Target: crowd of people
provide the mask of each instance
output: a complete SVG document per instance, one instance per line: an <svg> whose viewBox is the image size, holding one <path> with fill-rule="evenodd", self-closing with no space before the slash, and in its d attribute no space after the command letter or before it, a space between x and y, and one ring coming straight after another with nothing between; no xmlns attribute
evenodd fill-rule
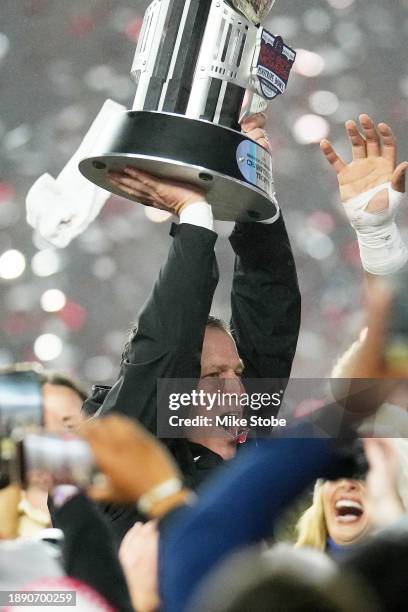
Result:
<svg viewBox="0 0 408 612"><path fill-rule="evenodd" d="M33 370L42 389L44 430L50 434L81 437L91 449L98 472L89 487L55 479L52 468L30 472L27 483L4 482L0 494L0 582L3 590L76 591L78 609L151 612L382 611L404 611L407 592L404 561L408 553L408 447L405 438L408 419L403 384L408 365L404 360L404 320L396 316L396 278L404 272L408 256L395 216L404 198L406 162L397 165L396 140L389 126L362 114L359 127L353 120L345 123L354 159L346 164L326 139L320 148L337 175L346 216L357 233L362 264L366 274L366 329L328 374L335 400L279 428L245 428L229 425L165 439L157 435L158 418L157 383L158 379L194 379L200 388L224 390L238 398L246 391L246 381L269 380L274 389L284 390L289 380L300 326L301 304L295 265L282 213L277 220L236 224L230 239L235 256L229 326L210 312L218 277L213 216L203 192L184 184L167 182L130 167L109 176L114 187L146 204L168 210L179 219L172 227L173 244L152 291L140 312L123 352L118 378L112 387L94 386L90 394L67 375L20 363L6 370ZM303 512L296 517L296 536L283 542L277 525L299 498L303 499ZM242 131L262 146L269 148L263 113L243 120ZM237 402L231 409L216 408L226 417L243 417ZM8 610L18 609L18 603L10 602Z"/></svg>

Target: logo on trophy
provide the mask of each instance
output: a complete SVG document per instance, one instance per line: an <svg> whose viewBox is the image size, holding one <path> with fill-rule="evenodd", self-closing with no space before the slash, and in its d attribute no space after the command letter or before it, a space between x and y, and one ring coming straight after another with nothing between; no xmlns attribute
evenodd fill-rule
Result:
<svg viewBox="0 0 408 612"><path fill-rule="evenodd" d="M296 54L281 38L270 33L260 25L271 9L276 0L154 0L146 10L131 72L137 84L133 108L114 117L105 128L96 147L99 154L81 161L78 168L86 178L110 192L116 191L107 180L107 172L117 172L129 165L166 179L188 182L204 190L217 220L257 221L277 217L279 212L275 201L271 157L268 151L241 133L238 120L246 113L265 110L268 101L284 92Z"/></svg>

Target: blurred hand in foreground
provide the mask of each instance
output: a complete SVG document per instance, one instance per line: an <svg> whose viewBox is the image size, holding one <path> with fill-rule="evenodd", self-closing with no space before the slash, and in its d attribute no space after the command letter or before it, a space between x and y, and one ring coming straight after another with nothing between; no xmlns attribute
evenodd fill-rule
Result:
<svg viewBox="0 0 408 612"><path fill-rule="evenodd" d="M97 465L109 480L105 485L97 485L88 491L93 499L123 503L135 503L140 497L166 481L180 478L180 473L171 456L162 444L140 425L133 421L121 415L114 415L92 420L80 426L80 434L90 445Z"/></svg>
<svg viewBox="0 0 408 612"><path fill-rule="evenodd" d="M156 522L152 521L145 524L138 522L129 530L122 541L119 551L119 557L126 577L134 608L140 612L156 612L160 606L160 602L158 592L158 557L159 535Z"/></svg>
<svg viewBox="0 0 408 612"><path fill-rule="evenodd" d="M399 496L397 487L398 473L399 468L396 448L393 439L381 438L368 438L364 440L364 448L369 464L369 471L366 479L368 498L369 510L375 525L380 528L386 527L392 524L401 518L404 512L403 506Z"/></svg>

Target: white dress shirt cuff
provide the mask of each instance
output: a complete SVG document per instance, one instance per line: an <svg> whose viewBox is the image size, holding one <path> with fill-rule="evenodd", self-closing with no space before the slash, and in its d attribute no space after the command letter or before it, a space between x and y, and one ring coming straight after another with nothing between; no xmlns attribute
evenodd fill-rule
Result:
<svg viewBox="0 0 408 612"><path fill-rule="evenodd" d="M186 223L206 228L214 232L214 220L211 206L206 201L200 201L190 204L184 208L180 214L179 223Z"/></svg>

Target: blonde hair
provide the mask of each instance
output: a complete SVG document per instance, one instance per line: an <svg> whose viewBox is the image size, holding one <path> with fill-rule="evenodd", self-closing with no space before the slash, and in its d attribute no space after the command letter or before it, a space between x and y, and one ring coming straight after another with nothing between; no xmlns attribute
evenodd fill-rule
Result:
<svg viewBox="0 0 408 612"><path fill-rule="evenodd" d="M326 543L328 535L324 513L323 500L323 480L317 480L315 484L312 504L300 517L296 525L298 536L295 547L310 547L324 551L326 547Z"/></svg>
<svg viewBox="0 0 408 612"><path fill-rule="evenodd" d="M324 480L318 479L315 484L312 504L306 510L300 517L296 525L296 529L298 536L295 545L297 547L310 547L324 551L326 548L327 537L329 536L326 524L323 502L323 490ZM391 440L395 446L398 463L398 476L396 486L398 495L405 511L408 509L408 439L395 438Z"/></svg>

